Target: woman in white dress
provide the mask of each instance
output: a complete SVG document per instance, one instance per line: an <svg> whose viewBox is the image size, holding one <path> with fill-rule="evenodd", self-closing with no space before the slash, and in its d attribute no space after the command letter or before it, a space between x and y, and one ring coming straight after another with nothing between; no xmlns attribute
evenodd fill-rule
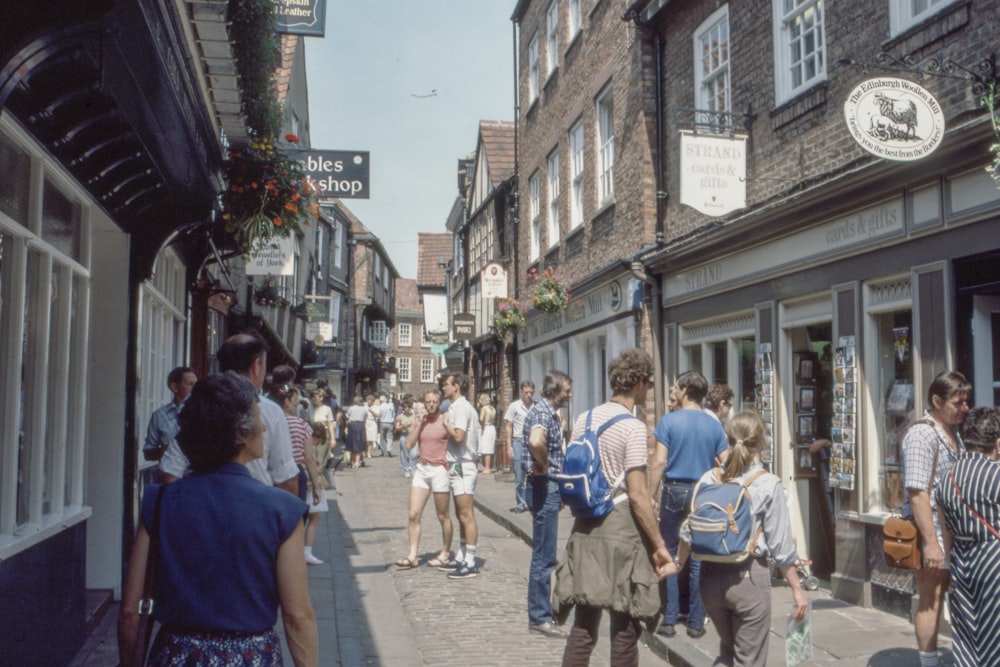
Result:
<svg viewBox="0 0 1000 667"><path fill-rule="evenodd" d="M496 409L492 406L490 396L484 392L479 398L479 416L481 427L481 433L479 443L479 454L483 461L483 474L492 474L492 470L496 441Z"/></svg>

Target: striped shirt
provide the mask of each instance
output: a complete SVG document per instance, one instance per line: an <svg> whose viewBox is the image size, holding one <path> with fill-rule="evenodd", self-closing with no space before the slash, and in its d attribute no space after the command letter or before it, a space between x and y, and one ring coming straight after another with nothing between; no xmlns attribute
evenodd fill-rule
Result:
<svg viewBox="0 0 1000 667"><path fill-rule="evenodd" d="M647 448L648 432L645 423L638 419L624 419L609 427L599 438L598 444L603 474L610 489L621 476L623 488L628 488L623 479L629 470L643 469L647 466L648 454ZM595 431L612 418L620 414L632 414L626 407L619 403L611 401L600 405L593 409L591 428ZM585 430L587 412L577 418L572 431L571 441L582 437Z"/></svg>
<svg viewBox="0 0 1000 667"><path fill-rule="evenodd" d="M294 415L286 415L292 444L293 457L296 464L300 465L304 465L305 461L305 445L313 435L313 431L308 422Z"/></svg>

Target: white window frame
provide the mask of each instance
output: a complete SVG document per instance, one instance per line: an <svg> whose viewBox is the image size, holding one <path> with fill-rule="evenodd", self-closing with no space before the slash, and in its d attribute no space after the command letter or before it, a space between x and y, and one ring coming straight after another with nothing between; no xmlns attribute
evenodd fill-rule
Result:
<svg viewBox="0 0 1000 667"><path fill-rule="evenodd" d="M529 41L528 52L528 98L529 106L535 102L539 95L539 42L537 34Z"/></svg>
<svg viewBox="0 0 1000 667"><path fill-rule="evenodd" d="M597 178L598 205L602 205L614 198L614 172L615 150L613 85L609 82L595 99L595 109L597 122L596 145L598 159Z"/></svg>
<svg viewBox="0 0 1000 667"><path fill-rule="evenodd" d="M558 244L560 239L560 221L559 198L560 193L559 154L558 148L547 157L548 201L548 247L550 248Z"/></svg>
<svg viewBox="0 0 1000 667"><path fill-rule="evenodd" d="M397 346L401 348L404 347L412 347L412 324L408 323L399 323L398 338Z"/></svg>
<svg viewBox="0 0 1000 667"><path fill-rule="evenodd" d="M412 359L409 357L399 357L397 360L397 373L399 382L412 382Z"/></svg>
<svg viewBox="0 0 1000 667"><path fill-rule="evenodd" d="M552 76L558 67L558 30L559 8L559 0L552 0L546 13L546 50L547 78Z"/></svg>
<svg viewBox="0 0 1000 667"><path fill-rule="evenodd" d="M0 560L5 560L87 518L91 509L84 506L87 431L88 357L90 324L92 218L97 205L25 132L6 117L0 116L0 137L28 156L30 188L26 220L17 222L0 212L0 232L4 238L4 257L0 272L0 340L7 342L0 351L4 357L0 367L0 457L11 465L0 466ZM77 257L70 257L46 241L42 223L46 188L53 188L77 207L79 231ZM162 283L171 294L184 293L184 280L170 271ZM19 517L19 455L27 456L22 502L23 515ZM24 314L30 300L36 307L32 323L27 323ZM22 431L27 439L25 451L19 452ZM26 324L45 335L33 335L26 332Z"/></svg>
<svg viewBox="0 0 1000 667"><path fill-rule="evenodd" d="M728 5L724 5L701 24L693 35L695 95L695 108L725 114L732 112L731 89L730 42ZM727 129L731 124L731 119L723 116L718 118ZM723 100L720 105L720 93Z"/></svg>
<svg viewBox="0 0 1000 667"><path fill-rule="evenodd" d="M540 174L536 171L531 176L529 180L529 204L530 226L530 237L529 260L534 261L540 257L540 229L541 225L540 216Z"/></svg>
<svg viewBox="0 0 1000 667"><path fill-rule="evenodd" d="M957 0L926 0L927 7L919 8L914 5L921 0L889 0L890 37L894 37L925 21L946 8L956 4Z"/></svg>
<svg viewBox="0 0 1000 667"><path fill-rule="evenodd" d="M774 57L775 65L775 104L781 104L821 82L826 80L827 76L826 64L827 54L824 24L824 0L773 0ZM805 58L800 56L793 62L792 58L793 42L802 42L813 39L813 48ZM800 68L805 69L810 60L814 61L815 71L810 75L803 70L801 82L793 83L793 69ZM802 30L801 23L810 21L808 28L793 39L793 29Z"/></svg>
<svg viewBox="0 0 1000 667"><path fill-rule="evenodd" d="M582 119L576 122L569 132L571 189L570 198L570 230L575 229L583 224L583 199L585 166L584 161L584 128Z"/></svg>
<svg viewBox="0 0 1000 667"><path fill-rule="evenodd" d="M343 262L343 253L344 241L345 225L344 225L336 221L333 223L334 227L333 237L334 241L334 248L333 252L334 258L334 266L338 269L342 268Z"/></svg>
<svg viewBox="0 0 1000 667"><path fill-rule="evenodd" d="M582 15L581 0L569 0L569 43L571 43L582 30Z"/></svg>
<svg viewBox="0 0 1000 667"><path fill-rule="evenodd" d="M420 359L420 383L433 383L435 378L434 358L430 357L425 357Z"/></svg>
<svg viewBox="0 0 1000 667"><path fill-rule="evenodd" d="M369 327L369 334L368 339L373 345L382 349L387 349L391 343L390 336L390 331L385 320L375 320L370 322Z"/></svg>

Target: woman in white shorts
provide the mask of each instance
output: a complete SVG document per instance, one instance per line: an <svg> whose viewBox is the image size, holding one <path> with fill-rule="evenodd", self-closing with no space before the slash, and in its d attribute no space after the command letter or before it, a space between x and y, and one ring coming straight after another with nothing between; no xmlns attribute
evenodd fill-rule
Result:
<svg viewBox="0 0 1000 667"><path fill-rule="evenodd" d="M421 529L421 517L428 498L433 493L436 512L442 527L443 546L437 556L427 563L432 567L438 567L450 561L453 529L450 513L450 491L447 461L447 432L444 427L444 416L439 412L440 396L436 389L425 393L424 402L426 413L413 424L405 446L410 449L419 444L419 457L411 484L408 515L409 550L407 556L394 561L396 566L402 568L413 568L419 566L418 552Z"/></svg>

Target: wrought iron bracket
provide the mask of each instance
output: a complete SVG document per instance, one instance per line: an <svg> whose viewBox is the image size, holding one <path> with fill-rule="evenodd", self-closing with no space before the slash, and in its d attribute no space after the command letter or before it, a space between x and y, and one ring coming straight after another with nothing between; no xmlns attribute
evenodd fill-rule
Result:
<svg viewBox="0 0 1000 667"><path fill-rule="evenodd" d="M692 129L712 134L731 135L735 124L738 119L742 119L744 129L748 135L751 131L752 126L757 117L752 111L752 106L748 104L746 112L741 114L737 113L684 107L674 107L674 121L678 126Z"/></svg>
<svg viewBox="0 0 1000 667"><path fill-rule="evenodd" d="M837 61L840 65L861 67L866 70L872 69L910 74L923 78L927 76L971 81L972 93L981 101L988 94L992 94L1000 85L997 74L996 53L990 53L971 68L965 66L939 53L935 55L918 60L909 55L899 58L887 52L880 52L875 57L875 63L862 63L849 58L842 58Z"/></svg>

